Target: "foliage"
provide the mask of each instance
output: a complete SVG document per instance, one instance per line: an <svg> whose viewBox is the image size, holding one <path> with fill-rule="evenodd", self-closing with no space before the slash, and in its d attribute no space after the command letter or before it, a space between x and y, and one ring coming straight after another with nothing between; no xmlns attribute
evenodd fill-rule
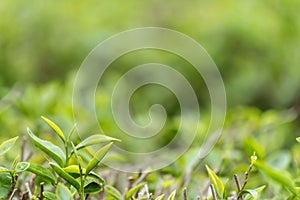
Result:
<svg viewBox="0 0 300 200"><path fill-rule="evenodd" d="M87 194L99 193L103 189L105 181L100 176L93 172L94 169L104 157L114 141L118 141L117 139L103 135L99 136L95 135L89 136L93 138L101 138L101 140L97 140L92 143L85 142L90 140L90 137L75 146L70 140L71 135L68 135L66 139L62 130L53 122L49 118L42 117L43 120L53 129L56 134L63 142L65 150L49 141L41 139L34 135L29 128L27 129L28 135L31 139L34 145L48 156L48 157L55 162L49 161L47 162L48 168L40 164L36 164L31 162L19 161L19 157L16 158L11 168L1 167L0 173L3 185L1 185L0 196L2 198L12 197L16 191L16 182L21 173L26 172L30 172L34 174L39 181L35 183L37 188L40 184L40 192L32 191L31 192L29 187L27 192L22 194L23 197L28 194L30 199L35 197L41 199L45 198L54 199L72 199L78 196L83 200ZM82 167L85 165L82 161L80 152L85 150L90 146L99 143L109 143L97 151L92 159L86 164L86 168ZM1 152L3 154L10 150L18 138L16 137L3 142L0 146ZM55 189L55 191L43 191L44 184L51 184ZM71 159L75 157L76 165L71 163Z"/></svg>
<svg viewBox="0 0 300 200"><path fill-rule="evenodd" d="M123 173L104 169L98 171L97 167L113 143L121 140L101 134L92 135L83 140L77 140L74 133L75 128L67 135L49 118L41 117L49 126L57 137L49 140L37 136L29 128L27 134L32 143L45 154L36 153L27 159L23 154L30 154L26 148L21 148L21 154L16 156L9 164L10 156L6 153L15 147L18 137L6 140L0 145L2 164L0 172L1 183L6 183L0 185L1 198L16 196L19 194L33 198L62 199L61 197L72 199L78 197L92 199L97 198L112 199L174 199L183 198L190 199L198 197L212 199L251 199L286 198L295 199L299 197L299 160L300 146L296 141L297 135L291 135L290 140L286 134L295 130L294 121L296 115L295 111L272 111L262 112L256 109L243 107L231 111L228 115L223 135L216 147L212 150L208 157L197 161L198 144L194 144L177 162L159 172L132 174L127 182L126 178L118 178ZM93 154L89 147L100 143L104 145ZM250 158L250 164L247 165L247 161L246 157ZM191 174L186 174L192 165ZM287 141L293 144L286 147ZM275 138L269 138L271 132ZM233 137L228 137L229 132ZM243 182L241 177L244 173Z"/></svg>

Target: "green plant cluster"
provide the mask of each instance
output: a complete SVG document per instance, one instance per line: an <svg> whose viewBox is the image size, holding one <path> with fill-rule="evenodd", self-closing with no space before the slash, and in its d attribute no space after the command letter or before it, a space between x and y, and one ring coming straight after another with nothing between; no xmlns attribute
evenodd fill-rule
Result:
<svg viewBox="0 0 300 200"><path fill-rule="evenodd" d="M40 152L33 151L25 147L24 141L22 144L20 156L16 156L11 163L6 156L8 151L16 145L17 137L6 140L0 146L0 158L1 162L0 179L0 199L105 199L118 200L143 199L147 200L172 199L241 199L300 199L299 184L300 146L296 141L300 142L292 133L289 138L287 134L295 131L294 122L297 116L295 110L273 111L262 112L257 109L242 107L230 112L224 128L224 133L215 147L207 157L198 157L199 149L198 139L186 153L183 157L168 167L156 172L135 174L124 174L102 166L99 170L98 165L109 150L113 142L123 143L117 139L101 134L92 135L75 143L72 140L75 128L73 127L67 136L52 120L42 116L43 121L50 126L58 140L52 138L48 140L42 139L27 129L27 136ZM89 147L98 144L105 144L95 152ZM29 151L35 154L30 156Z"/></svg>

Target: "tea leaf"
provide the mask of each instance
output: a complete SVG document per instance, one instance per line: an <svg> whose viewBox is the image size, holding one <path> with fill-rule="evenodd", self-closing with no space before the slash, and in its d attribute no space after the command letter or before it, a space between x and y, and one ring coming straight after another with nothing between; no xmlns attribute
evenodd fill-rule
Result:
<svg viewBox="0 0 300 200"><path fill-rule="evenodd" d="M111 197L116 200L122 200L122 196L120 192L115 188L114 187L109 185L105 185L105 192L111 196L109 197Z"/></svg>
<svg viewBox="0 0 300 200"><path fill-rule="evenodd" d="M27 171L37 175L38 176L42 177L42 178L47 180L53 184L57 183L56 182L56 179L54 175L47 169L40 165L35 164L27 162L19 162L16 166L16 172L18 172Z"/></svg>
<svg viewBox="0 0 300 200"><path fill-rule="evenodd" d="M174 190L170 195L167 200L174 200L176 195L176 190Z"/></svg>
<svg viewBox="0 0 300 200"><path fill-rule="evenodd" d="M43 195L47 200L57 200L56 194L55 194L51 192L45 191L44 190Z"/></svg>
<svg viewBox="0 0 300 200"><path fill-rule="evenodd" d="M12 181L12 177L10 173L8 172L4 172L2 173L1 171L0 176L0 199L4 199L9 195L11 188ZM5 168L0 167L0 170L5 170Z"/></svg>
<svg viewBox="0 0 300 200"><path fill-rule="evenodd" d="M92 159L88 164L86 169L86 173L88 173L95 168L98 164L104 157L112 145L113 144L112 142L106 145L96 152L94 157Z"/></svg>
<svg viewBox="0 0 300 200"><path fill-rule="evenodd" d="M0 156L4 154L12 148L12 147L15 143L18 138L18 136L13 138L12 138L3 142L0 146Z"/></svg>
<svg viewBox="0 0 300 200"><path fill-rule="evenodd" d="M44 140L41 139L34 135L28 127L27 129L28 135L29 135L33 142L35 146L42 150L44 152L48 155L61 166L63 166L65 162L65 156L62 150L57 146L48 141Z"/></svg>
<svg viewBox="0 0 300 200"><path fill-rule="evenodd" d="M220 199L223 198L224 188L224 186L222 182L216 174L206 165L206 169L208 173L210 180L214 187L218 196Z"/></svg>
<svg viewBox="0 0 300 200"><path fill-rule="evenodd" d="M265 185L254 189L252 189L245 190L241 193L244 195L243 200L259 200L259 195L266 187Z"/></svg>
<svg viewBox="0 0 300 200"><path fill-rule="evenodd" d="M125 200L130 200L132 196L133 196L143 187L145 187L143 186L147 183L145 182L143 182L141 183L136 186L132 188L127 192L125 196Z"/></svg>
<svg viewBox="0 0 300 200"><path fill-rule="evenodd" d="M85 182L84 189L84 193L89 194L96 193L100 192L103 188L103 186L95 181L97 179L86 179Z"/></svg>
<svg viewBox="0 0 300 200"><path fill-rule="evenodd" d="M155 198L155 200L162 200L163 199L165 195L163 194L161 194L161 195Z"/></svg>
<svg viewBox="0 0 300 200"><path fill-rule="evenodd" d="M95 135L93 135L87 138L81 142L76 146L77 151L78 150L85 147L101 143L117 141L121 141L115 138L104 135L98 134Z"/></svg>
<svg viewBox="0 0 300 200"><path fill-rule="evenodd" d="M74 199L72 197L72 195L69 189L64 185L60 183L59 183L56 188L56 194L57 200L70 200Z"/></svg>
<svg viewBox="0 0 300 200"><path fill-rule="evenodd" d="M299 197L299 196L293 181L290 175L287 171L277 170L273 169L265 164L265 163L259 161L255 161L257 162L253 165L255 166L269 177L278 183L282 185L290 191L290 192Z"/></svg>
<svg viewBox="0 0 300 200"><path fill-rule="evenodd" d="M66 142L66 140L64 135L61 129L53 122L49 119L43 116L40 117L51 127L60 138L65 144Z"/></svg>
<svg viewBox="0 0 300 200"><path fill-rule="evenodd" d="M57 164L53 163L50 162L49 164L60 177L64 179L69 183L75 187L79 192L80 189L80 183L70 175L66 172L60 167Z"/></svg>

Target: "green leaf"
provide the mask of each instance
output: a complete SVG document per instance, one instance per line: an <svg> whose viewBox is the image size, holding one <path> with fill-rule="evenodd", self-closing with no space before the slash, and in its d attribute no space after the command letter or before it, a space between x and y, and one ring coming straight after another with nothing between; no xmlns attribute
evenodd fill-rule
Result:
<svg viewBox="0 0 300 200"><path fill-rule="evenodd" d="M12 138L3 142L0 146L0 156L4 154L12 148L12 147L15 143L18 138L18 136L13 138Z"/></svg>
<svg viewBox="0 0 300 200"><path fill-rule="evenodd" d="M12 177L10 173L8 172L1 172L0 175L0 199L4 199L9 195L11 188L12 181ZM7 170L4 168L0 167L0 170Z"/></svg>
<svg viewBox="0 0 300 200"><path fill-rule="evenodd" d="M44 190L43 195L46 199L53 200L57 200L56 196L57 195L51 192L45 191Z"/></svg>
<svg viewBox="0 0 300 200"><path fill-rule="evenodd" d="M163 199L165 195L163 194L159 195L159 196L154 199L156 200L162 200Z"/></svg>
<svg viewBox="0 0 300 200"><path fill-rule="evenodd" d="M16 172L20 172L27 171L37 175L50 182L53 184L56 184L56 179L54 175L47 169L45 168L40 165L35 164L27 162L19 162L16 167Z"/></svg>
<svg viewBox="0 0 300 200"><path fill-rule="evenodd" d="M70 165L62 169L65 171L70 174L80 174L79 166L77 165ZM86 169L84 168L82 168L82 174L85 174L86 173Z"/></svg>
<svg viewBox="0 0 300 200"><path fill-rule="evenodd" d="M109 197L111 197L116 200L122 200L122 196L121 194L117 189L110 185L105 185L105 192L111 196Z"/></svg>
<svg viewBox="0 0 300 200"><path fill-rule="evenodd" d="M15 168L15 171L16 173L25 171L30 167L30 163L28 162L21 162L17 163L17 164Z"/></svg>
<svg viewBox="0 0 300 200"><path fill-rule="evenodd" d="M290 192L299 197L299 195L294 184L294 182L290 175L287 171L277 170L274 169L270 167L264 163L260 161L255 161L257 162L253 165L255 166L269 177L278 183L282 185L290 191Z"/></svg>
<svg viewBox="0 0 300 200"><path fill-rule="evenodd" d="M266 186L264 185L265 186L257 187L259 188L245 190L242 192L243 196L243 200L259 200L259 196L261 192L265 189Z"/></svg>
<svg viewBox="0 0 300 200"><path fill-rule="evenodd" d="M49 164L59 176L75 187L79 192L80 189L80 183L65 171L60 167L56 164L51 162Z"/></svg>
<svg viewBox="0 0 300 200"><path fill-rule="evenodd" d="M106 145L96 152L94 156L90 162L88 164L86 169L86 173L88 173L95 168L98 164L104 157L112 145L113 144L112 142Z"/></svg>
<svg viewBox="0 0 300 200"><path fill-rule="evenodd" d="M206 165L206 169L208 173L210 180L214 187L218 196L218 198L222 199L223 197L224 190L224 186L222 182L216 174Z"/></svg>
<svg viewBox="0 0 300 200"><path fill-rule="evenodd" d="M44 152L49 156L61 166L63 166L65 162L66 159L64 154L62 150L57 146L48 141L43 140L37 137L33 134L29 128L27 128L28 135L29 135L33 142L35 146L42 150Z"/></svg>
<svg viewBox="0 0 300 200"><path fill-rule="evenodd" d="M130 200L132 196L133 196L143 187L145 187L143 186L147 183L145 182L143 182L141 183L136 186L132 188L127 192L125 196L125 200Z"/></svg>
<svg viewBox="0 0 300 200"><path fill-rule="evenodd" d="M167 200L174 200L176 195L176 190L174 190L170 195Z"/></svg>
<svg viewBox="0 0 300 200"><path fill-rule="evenodd" d="M71 130L68 135L67 140L68 144L69 142L70 144L71 138L76 128L76 124L74 124Z"/></svg>
<svg viewBox="0 0 300 200"><path fill-rule="evenodd" d="M77 165L72 165L68 166L62 169L66 172L76 179L76 178L80 177L80 175L79 166ZM105 184L105 180L97 174L93 172L91 172L86 176L97 179L100 183ZM82 174L85 175L86 171L86 169L84 168L82 168Z"/></svg>
<svg viewBox="0 0 300 200"><path fill-rule="evenodd" d="M85 180L84 189L84 193L87 194L97 193L101 191L103 189L103 185L100 184L96 182L96 179L89 179L91 178Z"/></svg>
<svg viewBox="0 0 300 200"><path fill-rule="evenodd" d="M40 117L51 127L60 138L65 144L66 142L66 140L64 135L61 129L53 122L49 119L43 116Z"/></svg>
<svg viewBox="0 0 300 200"><path fill-rule="evenodd" d="M87 138L78 144L76 147L77 151L78 150L82 148L86 148L85 147L101 143L117 141L121 141L115 138L100 134L95 134L97 135L93 135Z"/></svg>
<svg viewBox="0 0 300 200"><path fill-rule="evenodd" d="M299 144L300 142L300 137L297 137L296 140Z"/></svg>
<svg viewBox="0 0 300 200"><path fill-rule="evenodd" d="M69 189L61 183L59 183L56 188L56 194L57 200L70 200L74 199L72 197L72 195Z"/></svg>

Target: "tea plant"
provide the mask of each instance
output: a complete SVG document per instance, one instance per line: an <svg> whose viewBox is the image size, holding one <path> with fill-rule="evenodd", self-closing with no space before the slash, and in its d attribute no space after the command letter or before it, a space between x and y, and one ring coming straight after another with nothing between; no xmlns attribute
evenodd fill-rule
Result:
<svg viewBox="0 0 300 200"><path fill-rule="evenodd" d="M238 122L242 119L243 123L235 123L237 119L232 117L225 128L225 132L234 130L245 131L243 137L225 137L221 138L222 143L218 143L207 158L195 159L198 148L196 145L187 151L185 155L173 164L156 172L144 173L134 174L126 174L109 169L102 168L96 171L96 168L109 150L113 143L120 140L107 136L98 134L90 136L81 141L75 140L75 127L67 135L53 122L49 118L42 117L43 121L50 127L57 138L57 143L43 138L41 134L34 134L28 127L27 136L46 158L42 160L38 152L34 152L33 157L29 158L30 154L25 157L24 150L29 151L22 142L20 155L12 159L9 164L7 157L11 157L12 150L18 149L18 136L3 142L0 146L0 158L1 162L0 173L0 199L44 199L55 200L76 199L141 200L207 199L212 200L226 199L231 200L254 200L278 198L283 199L299 199L299 173L299 161L300 145L291 145L289 150L282 151L279 136L284 136L290 126L284 128L274 134L278 137L264 139L267 135L262 131L270 131L272 126L279 130L278 124L282 124L284 120L289 120L293 118L285 114L281 116L275 112L267 113L249 112L245 113L245 107L242 113L235 111L238 115ZM89 146L101 144L101 146L94 154ZM278 146L267 146L273 139ZM249 130L260 134L246 135ZM280 149L279 153L272 155L275 148ZM250 157L250 164L245 160ZM257 153L250 156L253 151ZM296 143L294 137L292 142ZM299 138L295 139L300 142ZM246 120L242 118L250 118Z"/></svg>
<svg viewBox="0 0 300 200"><path fill-rule="evenodd" d="M104 157L114 142L120 140L104 135L92 135L76 145L74 145L70 138L75 128L69 133L67 139L61 129L52 121L44 117L42 118L54 131L64 144L64 150L51 142L37 137L28 127L27 132L34 145L46 154L50 161L47 163L50 167L47 168L42 165L29 162L18 162L19 157L17 157L12 165L11 169L1 167L0 176L1 181L0 194L0 199L6 198L11 195L10 200L16 191L16 182L20 173L25 171L30 172L36 175L40 186L39 195L36 190L32 192L27 186L27 193L22 194L22 200L26 195L31 199L37 198L42 199L46 198L51 200L60 199L76 199L79 195L80 199L85 199L86 195L100 192L103 188L105 182L102 177L101 177L93 171L94 169ZM87 164L85 169L84 164L80 155L79 152L88 147L100 143L108 143L97 151L93 156L93 157ZM11 149L18 137L16 137L2 143L0 149L0 156ZM44 184L49 184L55 187L55 193L51 191L44 191ZM75 158L77 164L71 164L70 159Z"/></svg>

